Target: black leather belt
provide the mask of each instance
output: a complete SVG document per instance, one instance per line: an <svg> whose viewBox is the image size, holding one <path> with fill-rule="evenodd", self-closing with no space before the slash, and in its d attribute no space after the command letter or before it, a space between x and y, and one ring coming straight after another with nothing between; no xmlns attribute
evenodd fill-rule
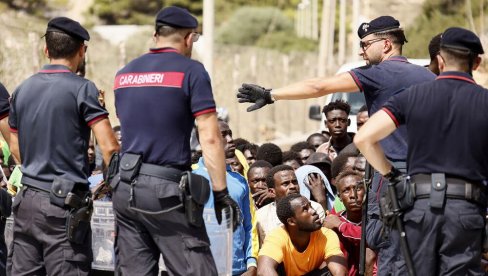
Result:
<svg viewBox="0 0 488 276"><path fill-rule="evenodd" d="M459 178L445 177L447 185L446 190L446 198L463 199L476 202L483 205L487 205L486 199L485 188L480 184L475 184ZM410 182L414 189L415 193L415 198L429 198L431 193L432 179L430 174L419 174L412 176Z"/></svg>
<svg viewBox="0 0 488 276"><path fill-rule="evenodd" d="M147 163L143 163L138 174L145 175L156 177L164 179L178 183L180 182L183 171L179 169L157 165Z"/></svg>

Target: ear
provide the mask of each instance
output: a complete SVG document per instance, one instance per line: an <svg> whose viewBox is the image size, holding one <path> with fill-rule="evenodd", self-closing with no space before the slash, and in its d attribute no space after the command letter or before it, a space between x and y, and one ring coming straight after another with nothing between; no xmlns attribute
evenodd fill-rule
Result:
<svg viewBox="0 0 488 276"><path fill-rule="evenodd" d="M156 44L157 40L157 35L156 31L154 31L152 36L153 42L155 42Z"/></svg>
<svg viewBox="0 0 488 276"><path fill-rule="evenodd" d="M438 67L440 72L443 72L446 65L445 64L444 59L441 57L442 56L438 54L436 57L437 59Z"/></svg>
<svg viewBox="0 0 488 276"><path fill-rule="evenodd" d="M481 63L481 59L482 61L481 57L478 56L474 61L473 67L472 69L473 71L477 70L477 69Z"/></svg>
<svg viewBox="0 0 488 276"><path fill-rule="evenodd" d="M393 48L393 44L392 43L389 39L385 39L384 42L383 52L386 53L390 52Z"/></svg>
<svg viewBox="0 0 488 276"><path fill-rule="evenodd" d="M291 226L296 226L296 222L295 218L292 217L287 219L287 224Z"/></svg>
<svg viewBox="0 0 488 276"><path fill-rule="evenodd" d="M49 53L47 47L47 45L44 45L44 47L43 51L45 56L49 59L50 57L49 58Z"/></svg>

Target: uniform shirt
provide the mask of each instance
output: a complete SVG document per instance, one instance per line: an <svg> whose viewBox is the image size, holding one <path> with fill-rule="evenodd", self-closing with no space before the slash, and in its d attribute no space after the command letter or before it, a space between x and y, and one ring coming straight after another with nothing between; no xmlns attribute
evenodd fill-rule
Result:
<svg viewBox="0 0 488 276"><path fill-rule="evenodd" d="M283 225L279 219L276 212L276 202L272 202L257 210L256 214L257 218L257 228L259 239L259 244L262 244L267 234L268 234L275 229ZM325 213L323 207L318 203L314 201L310 201L311 205L315 210L319 216L322 223L325 218Z"/></svg>
<svg viewBox="0 0 488 276"><path fill-rule="evenodd" d="M40 188L44 188L52 182L55 175L75 182L88 185L87 179L89 172L88 155L87 155L90 133L90 125L108 116L107 112L100 104L98 100L99 91L94 83L71 72L65 65L45 65L41 71L24 81L13 93L9 121L11 131L18 132L20 153L22 162L22 183Z"/></svg>
<svg viewBox="0 0 488 276"><path fill-rule="evenodd" d="M122 153L128 152L142 154L143 162L152 164L172 166L186 169L190 167L191 158L190 139L195 117L206 113L215 112L215 106L209 76L201 63L190 59L180 54L173 48L150 49L150 52L132 61L117 73L114 86L116 111L121 123L122 141Z"/></svg>
<svg viewBox="0 0 488 276"><path fill-rule="evenodd" d="M322 263L331 256L343 256L340 246L337 234L333 231L324 227L311 233L309 243L306 249L302 252L297 251L294 246L287 231L282 227L277 228L267 236L259 253L259 256L266 256L271 258L279 264L283 262L286 275L296 276L305 274L319 268Z"/></svg>
<svg viewBox="0 0 488 276"><path fill-rule="evenodd" d="M9 115L10 105L9 100L10 96L8 92L4 86L0 82L0 120L8 116Z"/></svg>
<svg viewBox="0 0 488 276"><path fill-rule="evenodd" d="M239 173L233 172L228 164L226 167L226 180L229 193L233 200L238 204L243 216L243 223L239 225L233 233L233 255L232 253L233 259L232 269L233 275L239 275L245 272L249 266L256 266L257 250L253 250L253 239L257 241L257 233L255 228L253 229L252 221L255 213L250 211L254 201L251 206L248 183L244 179ZM201 157L193 173L203 176L210 181L210 178L202 157ZM210 193L210 197L204 207L214 209L214 204L213 193Z"/></svg>
<svg viewBox="0 0 488 276"><path fill-rule="evenodd" d="M370 116L380 109L390 97L404 90L412 85L432 80L436 77L432 72L425 68L414 64L410 64L406 58L402 56L394 56L376 65L370 65L361 67L354 69L349 72L359 88L364 94ZM405 161L407 156L407 137L405 127L399 127L397 130L380 142L386 156L393 161Z"/></svg>
<svg viewBox="0 0 488 276"><path fill-rule="evenodd" d="M458 72L443 72L435 81L414 86L402 93L391 98L385 105L383 110L388 113L397 126L405 124L409 139L409 146L407 163L409 176L421 173L443 173L473 181L479 181L488 180L488 114L486 110L488 103L488 91L475 83L470 74Z"/></svg>

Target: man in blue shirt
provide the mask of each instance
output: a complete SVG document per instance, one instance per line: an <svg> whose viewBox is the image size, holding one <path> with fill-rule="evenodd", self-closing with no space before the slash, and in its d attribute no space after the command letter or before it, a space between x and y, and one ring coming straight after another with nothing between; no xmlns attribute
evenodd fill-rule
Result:
<svg viewBox="0 0 488 276"><path fill-rule="evenodd" d="M230 196L237 202L242 213L243 223L234 231L233 236L232 257L233 255L232 271L232 275L243 275L247 276L256 275L256 256L253 251L256 251L256 248L253 249L253 238L257 239L257 234L256 229L253 229L252 221L254 214L251 213L250 196L249 188L247 183L243 176L236 172L232 172L230 165L226 165L226 176L227 186ZM232 138L232 134L228 125L225 121L219 119L219 128L222 134L225 146L226 157L234 155L235 147ZM193 172L203 176L210 180L210 178L204 162L204 158L202 156ZM214 197L211 195L204 208L214 208Z"/></svg>
<svg viewBox="0 0 488 276"><path fill-rule="evenodd" d="M364 93L369 113L371 115L378 111L387 100L392 96L403 91L411 85L433 80L436 76L426 68L409 63L407 58L401 55L403 44L407 41L399 22L391 16L381 16L368 23L361 24L357 32L360 39L360 56L366 61L367 65L347 72L330 77L321 77L307 80L276 89L268 89L252 84L243 84L237 95L239 102L248 102L255 103L246 110L252 111L279 100L293 100L319 97L336 92L355 92L359 90ZM391 233L385 241L382 236L382 224L379 218L379 198L383 196L387 186L384 178L375 172L369 198L367 230L367 240L370 247L378 252L378 275L387 275L391 273L403 273L397 269L402 266L397 233ZM406 169L407 140L405 127L401 127L381 141L381 145L389 161L395 163L398 168Z"/></svg>
<svg viewBox="0 0 488 276"><path fill-rule="evenodd" d="M488 104L488 91L474 82L471 72L479 66L484 51L479 38L472 32L461 28L453 27L443 32L441 39L441 49L437 56L440 74L435 81L416 85L389 99L382 109L372 116L355 137L355 143L370 163L374 167L397 187L397 197L402 199L406 235L417 275L486 275L480 270L481 255L487 200L486 187L488 183L488 116L485 111ZM409 139L408 157L407 161L409 180L402 181L400 172L387 160L378 142L402 125L406 127Z"/></svg>

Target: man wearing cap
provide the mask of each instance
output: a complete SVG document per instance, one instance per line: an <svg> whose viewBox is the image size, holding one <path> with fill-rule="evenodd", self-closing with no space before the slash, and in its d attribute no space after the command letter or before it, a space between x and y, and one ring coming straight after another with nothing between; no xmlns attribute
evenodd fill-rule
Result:
<svg viewBox="0 0 488 276"><path fill-rule="evenodd" d="M44 52L51 62L24 82L13 92L9 117L11 150L17 160L21 162L22 179L23 189L18 192L12 207L14 215L13 240L8 262L8 275L89 275L91 266L92 256L90 220L91 214L91 206L88 177L89 173L88 149L90 132L93 131L104 157L105 164L109 164L110 156L120 149L112 131L107 112L98 101L99 90L92 82L75 74L85 56L86 46L84 42L90 39L88 32L77 22L65 17L58 17L49 21L45 35L46 45Z"/></svg>
<svg viewBox="0 0 488 276"><path fill-rule="evenodd" d="M355 143L371 164L400 189L406 191L402 196L397 191L397 197L411 199L414 203L403 205L405 230L414 265L417 275L484 275L480 266L486 206L486 186L488 182L488 115L484 111L488 105L488 91L475 83L472 76L472 71L477 69L481 61L479 55L484 53L480 40L475 34L462 28L452 27L444 31L441 38L441 47L437 58L440 74L435 81L416 85L393 97L365 124L355 137ZM391 133L400 125L405 125L409 139L408 158L408 169L409 181L401 181L402 174L389 163L379 145L379 141Z"/></svg>
<svg viewBox="0 0 488 276"><path fill-rule="evenodd" d="M116 109L121 125L122 136L121 179L113 182L113 202L117 225L115 246L117 257L116 272L126 275L158 275L158 261L162 253L169 275L217 275L215 262L210 251L209 239L205 227L187 219L185 212L193 214L191 207L182 206L179 184L183 173L191 170L190 135L196 119L203 156L212 184L214 203L217 220L221 219L222 209L232 208L234 216L234 230L240 222L240 209L229 195L226 183L226 169L223 143L217 120L216 107L208 74L202 64L190 59L193 45L200 35L195 31L199 23L187 10L176 7L168 7L161 10L156 17L154 39L157 47L132 61L117 73L114 84ZM190 186L199 190L209 185L203 181ZM122 173L126 165L130 173L126 178ZM200 220L202 215L195 214L194 219ZM196 175L192 175L192 179L198 179Z"/></svg>
<svg viewBox="0 0 488 276"><path fill-rule="evenodd" d="M402 91L412 85L433 80L436 76L426 68L409 63L406 57L402 56L402 46L407 41L399 22L391 16L381 16L368 23L361 24L357 32L360 39L360 56L366 61L367 65L347 72L330 77L321 77L303 81L284 87L276 89L266 89L253 84L243 84L237 95L239 102L250 102L254 104L248 108L249 112L260 108L267 104L271 104L278 100L292 100L318 97L336 92L354 92L359 90L364 93L369 114L371 115L378 111L391 96ZM386 240L383 238L382 224L379 218L379 198L386 192L387 182L380 174L375 173L370 191L368 212L367 239L369 247L378 252L379 275L387 275L394 272L401 264L398 234L394 233L390 234ZM400 168L406 168L405 162L407 155L406 129L401 127L381 141L381 145L389 161L396 164Z"/></svg>

